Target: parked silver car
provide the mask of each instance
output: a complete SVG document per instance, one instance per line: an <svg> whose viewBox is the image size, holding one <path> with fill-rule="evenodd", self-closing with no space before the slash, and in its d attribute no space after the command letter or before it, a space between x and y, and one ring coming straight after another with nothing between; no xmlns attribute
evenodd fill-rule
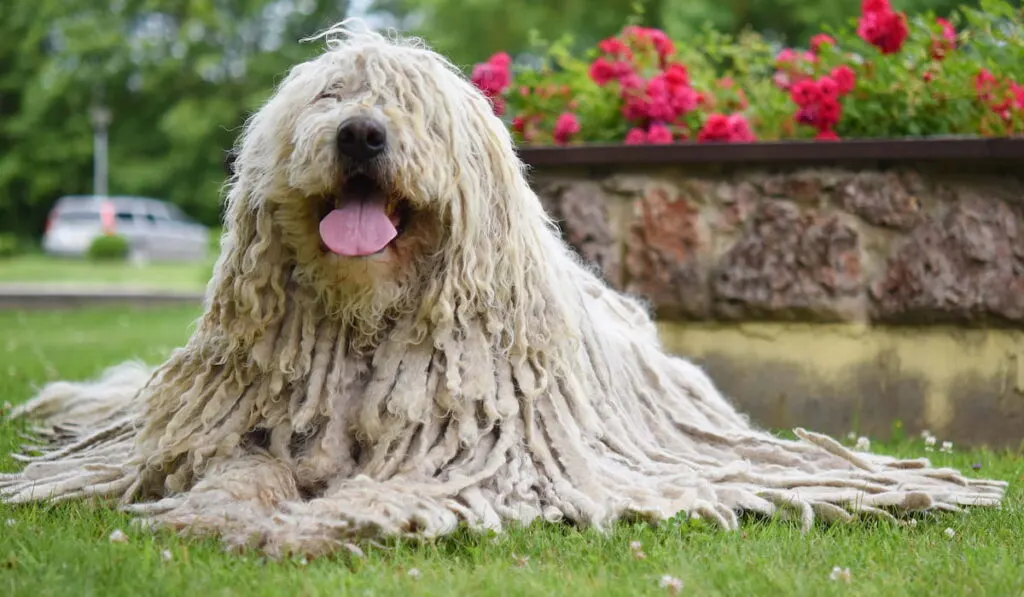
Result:
<svg viewBox="0 0 1024 597"><path fill-rule="evenodd" d="M51 209L43 238L43 249L49 254L65 256L84 256L95 238L104 234L117 234L125 237L130 245L131 258L158 261L183 261L204 259L208 251L210 230L187 217L177 206L162 200L140 197L79 195L61 197Z"/></svg>

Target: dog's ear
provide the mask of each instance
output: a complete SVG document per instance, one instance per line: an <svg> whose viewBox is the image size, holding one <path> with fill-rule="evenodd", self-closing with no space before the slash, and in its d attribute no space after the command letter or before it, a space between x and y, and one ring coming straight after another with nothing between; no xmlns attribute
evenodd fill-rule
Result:
<svg viewBox="0 0 1024 597"><path fill-rule="evenodd" d="M556 335L573 333L558 322L570 320L564 294L560 295L551 288L551 252L562 250L554 225L527 180L525 170L504 124L494 116L488 99L474 92L469 100L462 104L460 142L455 144L453 160L459 166L449 207L450 222L442 251L446 256L446 276L453 280L445 290L462 296L446 297L442 303L471 305L485 315L488 328L504 329L517 348L548 345ZM551 325L536 326L537 322L545 322Z"/></svg>

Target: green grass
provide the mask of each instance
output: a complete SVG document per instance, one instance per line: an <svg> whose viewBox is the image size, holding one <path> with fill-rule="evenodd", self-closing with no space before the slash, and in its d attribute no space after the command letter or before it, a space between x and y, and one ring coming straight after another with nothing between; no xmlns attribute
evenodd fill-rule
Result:
<svg viewBox="0 0 1024 597"><path fill-rule="evenodd" d="M126 262L96 262L85 259L57 258L38 254L31 254L8 258L0 259L0 283L38 283L50 285L77 286L115 286L182 291L202 291L209 278L212 260L196 263L161 262L136 265Z"/></svg>
<svg viewBox="0 0 1024 597"><path fill-rule="evenodd" d="M256 554L229 556L213 541L185 541L165 532L148 535L131 527L130 517L108 509L79 504L50 507L0 507L0 596L97 595L290 595L666 595L658 580L666 573L684 581L683 595L923 595L1024 596L1024 501L1019 488L1024 462L1018 454L958 450L952 454L931 453L936 464L955 466L977 474L1015 481L1003 510L982 510L963 515L942 515L909 528L874 522L843 526L820 526L803 536L789 523L751 521L741 533L723 533L696 521L654 529L624 524L605 536L557 525L538 525L496 538L464 534L423 547L400 545L367 551L365 560L340 556L304 563L300 561L268 562ZM32 385L59 378L84 378L124 358L139 357L155 362L186 338L197 311L191 308L151 310L94 310L74 312L0 313L0 400L19 401L29 396ZM5 455L17 445L15 424L0 423L0 470L11 470L16 465ZM924 454L922 442L905 442L892 449L906 455ZM851 584L828 580L835 565L851 569ZM111 543L106 538L117 528L130 535L129 543ZM645 560L631 556L630 541L642 541ZM956 530L952 539L943 534L946 527ZM165 549L173 555L169 562L160 557ZM973 462L982 465L979 472L969 470Z"/></svg>

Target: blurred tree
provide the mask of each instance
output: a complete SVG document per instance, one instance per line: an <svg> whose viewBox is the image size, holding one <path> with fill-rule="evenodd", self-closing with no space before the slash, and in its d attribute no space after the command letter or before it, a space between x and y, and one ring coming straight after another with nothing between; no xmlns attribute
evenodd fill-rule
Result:
<svg viewBox="0 0 1024 597"><path fill-rule="evenodd" d="M657 27L660 23L660 5L666 0L563 0L556 2L545 0L531 2L500 0L373 0L370 10L391 20L395 27L424 36L432 47L447 55L459 66L467 69L496 51L518 52L528 49L533 31L545 40L555 40L567 33L573 37L573 46L580 49L590 46L621 29L626 19L640 9L647 14L645 24Z"/></svg>
<svg viewBox="0 0 1024 597"><path fill-rule="evenodd" d="M529 49L532 29L543 39L553 40L568 32L572 37L571 49L581 50L618 31L633 14L642 12L641 24L665 29L673 38L681 40L708 24L723 33L737 33L748 27L771 39L792 45L805 43L825 25L838 26L860 13L860 1L824 2L816 0L576 0L521 2L502 0L373 0L372 8L390 19L399 28L413 31L427 38L434 47L446 53L463 67L482 60L494 52L502 50L515 54ZM913 14L932 9L942 17L961 5L977 6L977 0L894 0L895 7Z"/></svg>
<svg viewBox="0 0 1024 597"><path fill-rule="evenodd" d="M286 68L317 50L317 44L299 45L295 41L323 29L346 16L348 0L112 0L104 6L90 0L43 0L8 4L0 21L0 190L0 229L38 235L50 205L61 194L91 192L92 133L88 109L100 101L114 113L110 131L110 193L140 194L169 199L209 224L218 221L223 180L222 151L231 145L248 111L257 107Z"/></svg>
<svg viewBox="0 0 1024 597"><path fill-rule="evenodd" d="M860 13L860 0L851 0L840 2L821 2L813 0L774 0L770 2L754 0L663 0L661 18L666 31L676 39L682 39L707 25L725 33L737 33L747 27L760 33L766 37L791 45L806 44L810 37L822 31L823 26L840 26ZM966 5L977 6L977 1L941 0L894 0L893 4L900 10L914 15L930 10L940 16L949 15L956 7Z"/></svg>

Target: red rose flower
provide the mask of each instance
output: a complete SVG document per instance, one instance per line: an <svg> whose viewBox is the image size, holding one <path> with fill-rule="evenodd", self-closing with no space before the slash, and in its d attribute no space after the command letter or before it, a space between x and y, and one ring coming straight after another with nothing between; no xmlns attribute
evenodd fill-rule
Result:
<svg viewBox="0 0 1024 597"><path fill-rule="evenodd" d="M674 44L663 31L657 29L634 26L628 26L623 31L624 36L643 45L653 46L661 62L664 63L664 60L674 52Z"/></svg>
<svg viewBox="0 0 1024 597"><path fill-rule="evenodd" d="M668 65L665 70L664 76L669 85L677 87L689 85L689 79L688 72L684 65L675 63Z"/></svg>
<svg viewBox="0 0 1024 597"><path fill-rule="evenodd" d="M564 112L557 118L554 128L553 135L557 144L565 144L576 134L580 131L581 127L578 119L575 114L568 112Z"/></svg>
<svg viewBox="0 0 1024 597"><path fill-rule="evenodd" d="M825 45L835 45L835 40L830 36L823 33L812 36L809 43L811 51L815 53L819 52L821 47Z"/></svg>
<svg viewBox="0 0 1024 597"><path fill-rule="evenodd" d="M942 35L944 39L952 44L956 42L957 34L954 27L951 22L943 18L939 17L935 19L942 29Z"/></svg>
<svg viewBox="0 0 1024 597"><path fill-rule="evenodd" d="M641 90L644 86L644 81L637 73L630 71L629 73L619 77L618 81L622 90Z"/></svg>
<svg viewBox="0 0 1024 597"><path fill-rule="evenodd" d="M626 43L615 37L610 37L598 43L598 47L601 52L612 57L628 60L632 59L632 52Z"/></svg>
<svg viewBox="0 0 1024 597"><path fill-rule="evenodd" d="M998 87L998 81L994 75L988 70L983 68L979 72L975 78L975 89L977 97L984 102L988 102L991 98L993 91Z"/></svg>
<svg viewBox="0 0 1024 597"><path fill-rule="evenodd" d="M878 10L864 11L858 23L857 33L862 39L875 46L884 54L890 54L898 52L909 35L909 31L905 15L891 10L885 1L886 8ZM877 5L879 0L865 0L864 5Z"/></svg>
<svg viewBox="0 0 1024 597"><path fill-rule="evenodd" d="M642 121L648 118L648 105L644 96L640 94L630 95L626 98L621 110L624 118L629 121Z"/></svg>
<svg viewBox="0 0 1024 597"><path fill-rule="evenodd" d="M700 102L701 97L697 92L690 87L676 87L670 98L670 103L677 117L688 113L696 109Z"/></svg>
<svg viewBox="0 0 1024 597"><path fill-rule="evenodd" d="M952 50L955 46L957 35L954 27L948 20L941 18L935 18L941 29L941 39L933 39L931 46L931 55L934 60L942 60L948 52Z"/></svg>
<svg viewBox="0 0 1024 597"><path fill-rule="evenodd" d="M471 74L471 82L490 98L499 95L511 84L511 74L509 68L511 61L507 54L502 52L494 55L486 62L475 65Z"/></svg>
<svg viewBox="0 0 1024 597"><path fill-rule="evenodd" d="M647 136L646 132L641 128L633 128L628 131L625 139L625 143L630 145L643 144L646 142Z"/></svg>
<svg viewBox="0 0 1024 597"><path fill-rule="evenodd" d="M511 57L505 52L499 52L493 55L492 55L488 62L496 66L508 68L511 65L512 61Z"/></svg>
<svg viewBox="0 0 1024 597"><path fill-rule="evenodd" d="M590 77L597 85L602 86L617 78L617 72L615 66L603 57L600 57L593 61L589 68L588 73Z"/></svg>
<svg viewBox="0 0 1024 597"><path fill-rule="evenodd" d="M751 142L757 139L750 128L749 124L745 118L739 114L732 114L728 120L728 125L730 133L730 141L735 142Z"/></svg>
<svg viewBox="0 0 1024 597"><path fill-rule="evenodd" d="M708 116L702 128L698 134L698 142L704 142L723 141L728 140L730 132L728 118L725 114L713 113Z"/></svg>
<svg viewBox="0 0 1024 597"><path fill-rule="evenodd" d="M790 96L792 100L797 106L804 107L808 106L820 100L821 96L821 92L816 81L810 79L806 79L798 82L790 88Z"/></svg>
<svg viewBox="0 0 1024 597"><path fill-rule="evenodd" d="M831 99L835 99L839 97L839 85L834 79L827 75L819 78L816 83L820 94L822 98Z"/></svg>
<svg viewBox="0 0 1024 597"><path fill-rule="evenodd" d="M665 144L672 143L673 139L673 135L669 128L661 124L654 124L649 129L647 133L647 142L654 144Z"/></svg>
<svg viewBox="0 0 1024 597"><path fill-rule="evenodd" d="M852 69L845 65L842 65L833 69L830 74L831 79L838 85L838 92L840 96L846 95L854 89L856 82L856 75Z"/></svg>
<svg viewBox="0 0 1024 597"><path fill-rule="evenodd" d="M698 134L698 142L745 142L754 140L754 136L745 118L739 114L734 114L729 116L719 113L713 113L708 116L702 128Z"/></svg>
<svg viewBox="0 0 1024 597"><path fill-rule="evenodd" d="M798 66L803 62L814 63L817 61L817 56L811 52L799 51L789 48L785 48L777 54L775 59L776 67L786 69Z"/></svg>
<svg viewBox="0 0 1024 597"><path fill-rule="evenodd" d="M1013 82L1012 81L1009 86L1010 95L1012 95L1014 107L1019 110L1024 109L1024 85Z"/></svg>
<svg viewBox="0 0 1024 597"><path fill-rule="evenodd" d="M824 130L832 128L839 122L842 112L842 108L838 101L834 98L825 98L818 106L818 111L815 125L818 130Z"/></svg>
<svg viewBox="0 0 1024 597"><path fill-rule="evenodd" d="M870 13L891 11L891 6L888 0L862 0L861 8L862 14Z"/></svg>
<svg viewBox="0 0 1024 597"><path fill-rule="evenodd" d="M656 51L661 59L664 59L671 55L674 51L674 44L663 31L656 29L647 29L648 37L652 42Z"/></svg>

